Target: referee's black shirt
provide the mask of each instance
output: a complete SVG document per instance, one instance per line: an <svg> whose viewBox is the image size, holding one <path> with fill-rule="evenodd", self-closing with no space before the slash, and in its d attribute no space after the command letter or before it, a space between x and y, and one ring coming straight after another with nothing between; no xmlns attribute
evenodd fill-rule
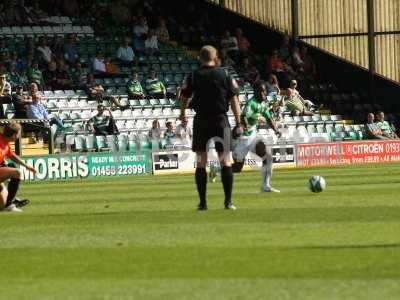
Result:
<svg viewBox="0 0 400 300"><path fill-rule="evenodd" d="M235 80L230 77L226 70L220 67L212 66L202 66L187 77L182 86L182 95L187 98L189 98L193 95L191 102L191 106L195 111L198 117L208 117L214 115L226 114L229 109L230 99L234 96L238 94L238 86Z"/></svg>

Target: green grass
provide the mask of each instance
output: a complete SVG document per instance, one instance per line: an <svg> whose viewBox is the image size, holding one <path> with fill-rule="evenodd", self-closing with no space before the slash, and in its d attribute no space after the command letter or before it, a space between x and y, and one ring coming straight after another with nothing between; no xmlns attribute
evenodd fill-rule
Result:
<svg viewBox="0 0 400 300"><path fill-rule="evenodd" d="M33 203L21 214L0 213L0 280L1 284L0 299L263 299L398 299L400 294L400 164L389 165L303 170L276 170L273 179L274 186L282 190L281 194L259 194L259 174L253 171L235 176L234 201L238 211L226 211L222 209L222 189L219 183L209 185L209 211L196 213L197 196L192 176L134 177L94 180L36 183L22 183L20 196L30 196ZM315 173L324 176L328 184L328 189L319 195L307 191L307 178Z"/></svg>

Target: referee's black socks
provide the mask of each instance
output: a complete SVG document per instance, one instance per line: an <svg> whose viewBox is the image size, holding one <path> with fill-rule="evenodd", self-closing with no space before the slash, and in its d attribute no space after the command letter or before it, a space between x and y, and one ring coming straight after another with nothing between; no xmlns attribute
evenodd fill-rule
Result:
<svg viewBox="0 0 400 300"><path fill-rule="evenodd" d="M11 178L8 184L8 194L6 202L6 207L12 204L12 200L13 201L15 197L19 187L20 179L15 178Z"/></svg>
<svg viewBox="0 0 400 300"><path fill-rule="evenodd" d="M231 203L232 190L233 184L233 176L232 167L223 166L221 170L221 180L223 185L225 196L225 205L227 205Z"/></svg>
<svg viewBox="0 0 400 300"><path fill-rule="evenodd" d="M207 173L205 168L196 168L195 175L195 179L199 196L200 200L200 205L206 205L206 199L207 179Z"/></svg>

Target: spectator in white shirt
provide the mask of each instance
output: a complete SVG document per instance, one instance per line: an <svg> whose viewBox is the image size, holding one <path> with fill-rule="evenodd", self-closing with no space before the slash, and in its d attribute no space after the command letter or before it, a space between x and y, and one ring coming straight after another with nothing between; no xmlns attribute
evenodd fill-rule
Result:
<svg viewBox="0 0 400 300"><path fill-rule="evenodd" d="M135 52L143 52L144 50L144 42L146 38L148 33L148 29L147 22L145 17L141 17L134 26L133 29L134 37L133 41L133 45Z"/></svg>
<svg viewBox="0 0 400 300"><path fill-rule="evenodd" d="M47 42L45 38L43 37L41 37L39 41L39 45L37 49L41 56L41 61L44 65L48 66L46 65L51 62L53 58L52 50L47 46Z"/></svg>
<svg viewBox="0 0 400 300"><path fill-rule="evenodd" d="M122 65L131 66L133 66L135 61L135 56L134 52L132 48L129 44L130 42L128 38L126 38L123 43L118 49L117 52L117 56L120 61Z"/></svg>
<svg viewBox="0 0 400 300"><path fill-rule="evenodd" d="M105 74L106 72L106 67L103 53L101 51L97 51L96 56L93 61L93 71L96 73L101 74Z"/></svg>
<svg viewBox="0 0 400 300"><path fill-rule="evenodd" d="M148 38L145 41L145 53L148 55L154 55L159 53L158 40L158 38L155 31L154 30L150 30Z"/></svg>
<svg viewBox="0 0 400 300"><path fill-rule="evenodd" d="M176 126L175 133L177 138L181 139L184 143L185 144L190 144L190 142L192 138L192 130L188 125L188 119L186 118L182 120L180 124Z"/></svg>
<svg viewBox="0 0 400 300"><path fill-rule="evenodd" d="M158 120L153 120L152 124L152 128L149 131L148 135L150 139L158 140L161 139L161 130L160 125Z"/></svg>

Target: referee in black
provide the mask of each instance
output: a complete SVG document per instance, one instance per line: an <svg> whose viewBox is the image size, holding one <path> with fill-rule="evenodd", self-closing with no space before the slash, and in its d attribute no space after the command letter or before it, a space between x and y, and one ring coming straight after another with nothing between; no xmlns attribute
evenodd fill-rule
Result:
<svg viewBox="0 0 400 300"><path fill-rule="evenodd" d="M218 154L221 167L221 178L224 190L225 198L224 205L226 209L236 209L231 200L233 183L233 175L230 158L231 130L227 115L230 105L234 114L236 123L235 132L239 136L242 131L240 124L240 110L239 101L237 96L239 87L234 79L230 77L226 71L218 66L219 62L216 49L211 46L204 46L200 51L199 57L201 63L201 67L188 76L182 84L181 99L181 107L180 120L186 119L186 109L191 96L190 107L194 109L196 113L193 124L193 138L192 149L197 155L197 162L195 174L195 179L200 200L197 210L207 210L206 194L207 182L207 174L206 172L208 147L211 140L215 141L215 147Z"/></svg>

